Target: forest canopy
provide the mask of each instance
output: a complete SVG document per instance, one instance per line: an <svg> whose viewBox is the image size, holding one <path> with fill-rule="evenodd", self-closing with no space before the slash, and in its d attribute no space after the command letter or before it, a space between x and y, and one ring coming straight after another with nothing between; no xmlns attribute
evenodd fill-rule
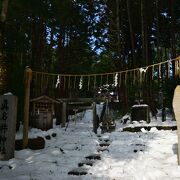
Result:
<svg viewBox="0 0 180 180"><path fill-rule="evenodd" d="M6 4L7 10L5 12L6 18L0 22L0 52L1 76L5 73L8 79L5 83L1 77L0 92L10 91L21 97L23 93L23 76L25 67L29 66L35 71L39 71L69 74L78 74L99 73L120 71L144 66L164 61L175 58L179 55L180 49L180 0L153 0L149 1L143 0L136 0L132 1L128 0L27 0L1 0L0 5L1 15L4 8L3 4ZM178 82L175 77L166 87L172 93L174 87ZM123 92L124 98L126 93L126 88L122 87L119 91ZM172 77L176 68L172 64ZM153 88L160 87L157 82ZM132 92L133 97L134 89Z"/></svg>

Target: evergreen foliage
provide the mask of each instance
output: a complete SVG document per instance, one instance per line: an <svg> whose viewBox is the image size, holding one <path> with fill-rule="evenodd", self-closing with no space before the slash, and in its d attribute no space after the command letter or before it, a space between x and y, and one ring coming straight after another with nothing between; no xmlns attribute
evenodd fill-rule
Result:
<svg viewBox="0 0 180 180"><path fill-rule="evenodd" d="M21 107L23 103L23 75L25 66L30 66L33 70L40 71L60 73L75 74L100 73L105 72L119 71L132 68L140 67L174 58L178 56L180 52L180 0L166 0L162 1L158 0L149 1L143 0L137 0L133 1L127 0L34 0L14 0L9 2L6 21L0 24L0 39L1 43L0 48L0 57L6 57L6 67L8 64L8 85L5 91L10 91L19 97ZM169 93L165 93L168 97L172 98L174 88L179 81L175 77L163 82L163 86ZM130 99L134 96L134 101L137 88L131 83L118 89L119 93L123 92L122 96L127 98L127 89L132 86L131 90L128 91ZM148 97L153 96L153 92L149 92L150 87L156 91L157 86L159 89L159 83L153 83L145 87L143 91L148 91ZM2 94L3 81L1 76L1 92ZM2 3L6 0L0 1L0 10L2 10ZM174 64L172 67L172 74L174 74ZM0 69L4 68L2 61ZM128 100L123 99L123 103L128 102ZM168 106L172 103L168 100Z"/></svg>

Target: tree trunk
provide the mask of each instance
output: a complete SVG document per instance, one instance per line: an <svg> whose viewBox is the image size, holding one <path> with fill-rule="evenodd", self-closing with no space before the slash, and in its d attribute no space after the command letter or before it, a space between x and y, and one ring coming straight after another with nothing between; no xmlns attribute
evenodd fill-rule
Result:
<svg viewBox="0 0 180 180"><path fill-rule="evenodd" d="M36 23L35 18L32 17L33 21L32 19L31 26L31 66L33 70L37 70L36 67L37 66L36 63L37 63L36 60L36 50L38 49L37 46L37 41L36 36L37 38L36 31Z"/></svg>
<svg viewBox="0 0 180 180"><path fill-rule="evenodd" d="M7 14L8 4L9 0L3 0L2 3L1 17L1 22L4 23L6 19Z"/></svg>
<svg viewBox="0 0 180 180"><path fill-rule="evenodd" d="M175 21L174 8L173 3L174 5L174 0L170 0L170 8L169 6L170 10L171 22L170 21L171 25L171 42L170 40L171 46L171 58L176 58L176 51L175 42L176 44L175 35ZM172 69L173 77L175 77L175 63L173 60L172 65Z"/></svg>
<svg viewBox="0 0 180 180"><path fill-rule="evenodd" d="M0 19L0 94L1 94L7 91L8 81L8 69L6 55L4 48L4 33L5 21L7 16L8 2L10 1L6 0L3 0L2 3L2 7Z"/></svg>
<svg viewBox="0 0 180 180"><path fill-rule="evenodd" d="M42 18L39 20L38 27L38 34L37 32L38 36L38 51L36 51L37 55L38 69L42 70L43 71L44 71L46 67L45 66L44 57L45 59L44 54L45 35L46 37L45 32L45 28L43 19Z"/></svg>
<svg viewBox="0 0 180 180"><path fill-rule="evenodd" d="M120 17L121 17L120 15L121 10L120 9L120 0L116 0L116 21L117 37L117 43L118 41L117 47L117 51L118 59L119 69L122 70L125 68L124 62L124 58L121 57L123 55L123 57L126 57L123 54L123 49L122 44L123 44L121 36L122 36L122 32L120 28L121 27L120 22ZM125 74L124 75L122 78L122 83L119 89L117 90L119 90L118 94L122 94L118 97L120 97L122 101L122 104L123 108L122 108L124 115L128 110L128 102L127 87L126 83ZM121 18L121 22L122 22L122 18Z"/></svg>
<svg viewBox="0 0 180 180"><path fill-rule="evenodd" d="M148 10L147 5L145 1L146 0L141 0L141 19L142 37L142 55L144 63L145 67L146 66L152 63L150 60L151 60L150 55L150 49L148 35L148 24L149 22L147 20L147 12L149 9ZM153 100L152 83L151 76L152 78L152 72L148 70L146 73L146 77L145 82L142 86L143 88L143 98L150 107L153 113L154 116L156 113L155 105ZM141 96L140 98L142 98Z"/></svg>
<svg viewBox="0 0 180 180"><path fill-rule="evenodd" d="M146 12L145 0L141 0L141 20L142 36L142 58L144 62L145 60L144 65L148 65L149 60L148 45L148 36L147 21L146 16L145 12Z"/></svg>
<svg viewBox="0 0 180 180"><path fill-rule="evenodd" d="M37 20L35 16L32 23L31 38L32 45L31 46L32 58L31 62L32 61L31 65L33 70L39 70L37 71L44 70L44 65L44 60L43 62L44 56L44 51L45 35L45 29L43 19Z"/></svg>
<svg viewBox="0 0 180 180"><path fill-rule="evenodd" d="M127 0L127 8L128 18L129 24L130 34L131 40L131 44L132 58L131 67L134 68L135 63L136 65L135 58L135 46L134 33L133 28L131 15L130 4L130 0Z"/></svg>
<svg viewBox="0 0 180 180"><path fill-rule="evenodd" d="M120 56L121 52L120 45L120 25L119 10L119 0L116 0L116 24L117 28L116 26L117 30L117 47L118 61L120 61ZM121 67L121 62L119 62L120 64Z"/></svg>
<svg viewBox="0 0 180 180"><path fill-rule="evenodd" d="M157 48L157 62L161 62L160 47L160 38L159 40L160 36L159 21L159 0L156 0L156 33L157 31L156 35L157 41L157 46L156 44Z"/></svg>
<svg viewBox="0 0 180 180"><path fill-rule="evenodd" d="M126 82L127 84L126 80L125 73L123 73L121 79L122 77L121 81L122 79L120 87L118 89L118 94L120 105L121 105L123 114L126 114L128 111L128 98L127 89Z"/></svg>

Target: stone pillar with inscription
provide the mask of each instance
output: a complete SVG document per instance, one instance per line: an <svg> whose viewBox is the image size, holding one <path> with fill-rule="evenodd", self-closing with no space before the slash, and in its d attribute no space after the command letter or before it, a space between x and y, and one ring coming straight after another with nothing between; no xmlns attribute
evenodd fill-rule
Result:
<svg viewBox="0 0 180 180"><path fill-rule="evenodd" d="M180 104L180 85L178 85L175 89L174 93L173 102L173 108L175 116L175 118L177 123L177 127L178 143L178 165L180 165L180 108L179 110Z"/></svg>
<svg viewBox="0 0 180 180"><path fill-rule="evenodd" d="M6 94L8 95L1 95L0 98L0 160L8 160L14 157L15 145L15 135L16 129L17 103L17 97L11 94Z"/></svg>

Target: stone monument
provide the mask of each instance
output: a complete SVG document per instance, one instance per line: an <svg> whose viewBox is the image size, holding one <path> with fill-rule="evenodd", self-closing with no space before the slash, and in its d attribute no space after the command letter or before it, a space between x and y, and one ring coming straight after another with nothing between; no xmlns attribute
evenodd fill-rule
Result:
<svg viewBox="0 0 180 180"><path fill-rule="evenodd" d="M131 122L134 121L139 121L143 120L147 122L148 123L150 123L149 108L150 107L146 104L140 104L138 105L133 105L131 109Z"/></svg>
<svg viewBox="0 0 180 180"><path fill-rule="evenodd" d="M8 160L14 157L15 143L16 122L17 108L17 97L11 94L6 94L8 95L1 95L0 98L0 160Z"/></svg>

